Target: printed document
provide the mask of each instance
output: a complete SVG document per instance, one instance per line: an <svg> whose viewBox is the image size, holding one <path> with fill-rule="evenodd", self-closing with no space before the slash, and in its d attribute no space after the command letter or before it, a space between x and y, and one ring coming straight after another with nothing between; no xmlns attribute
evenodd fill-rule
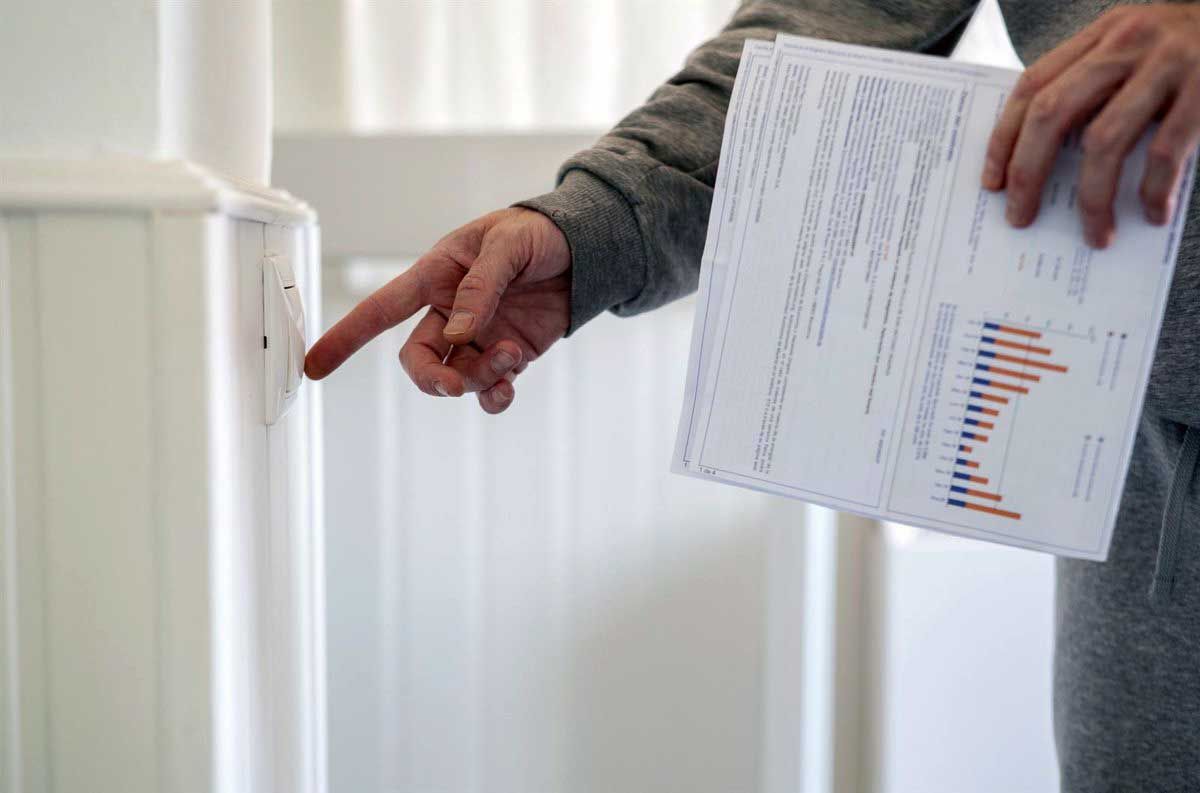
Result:
<svg viewBox="0 0 1200 793"><path fill-rule="evenodd" d="M1137 194L1147 147L1144 139L1125 162L1116 204L1117 233L1109 249L1093 250L1083 241L1075 184L1082 155L1077 134L1066 142L1044 192L1040 214L1032 228L1014 230L1004 221L1004 196L979 187L987 140L1019 73L929 57L781 35L775 43L747 41L728 112L701 275L687 382L673 467L677 472L780 494L885 520L1093 560L1107 555L1190 195L1190 166L1171 223L1160 227L1145 222Z"/></svg>

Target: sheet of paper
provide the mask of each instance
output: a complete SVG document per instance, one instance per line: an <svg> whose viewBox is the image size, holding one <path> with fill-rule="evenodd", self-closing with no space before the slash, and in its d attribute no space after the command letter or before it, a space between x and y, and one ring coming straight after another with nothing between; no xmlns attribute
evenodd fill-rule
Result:
<svg viewBox="0 0 1200 793"><path fill-rule="evenodd" d="M1117 201L1118 234L1108 250L1092 250L1083 241L1074 189L1081 155L1077 138L1065 143L1033 227L1015 231L1003 221L1004 196L981 190L979 180L987 139L1018 72L782 35L775 44L747 42L731 102L702 268L688 379L673 467L678 472L777 493L869 516L1076 557L1104 559L1108 549L1190 193L1191 167L1171 224L1156 228L1144 220L1136 192L1146 154L1144 140L1125 162Z"/></svg>

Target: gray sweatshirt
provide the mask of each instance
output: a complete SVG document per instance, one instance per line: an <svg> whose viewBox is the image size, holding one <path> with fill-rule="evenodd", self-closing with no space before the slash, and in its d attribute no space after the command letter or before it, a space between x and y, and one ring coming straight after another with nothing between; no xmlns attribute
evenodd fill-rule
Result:
<svg viewBox="0 0 1200 793"><path fill-rule="evenodd" d="M1200 791L1200 506L1194 476L1200 451L1200 344L1195 337L1200 311L1200 197L1194 196L1108 563L1059 560L1055 673L1055 724L1063 791ZM654 308L695 290L720 149L724 118L744 38L772 39L781 32L911 51L947 54L974 9L974 0L779 0L744 3L722 33L692 53L681 70L596 144L563 164L556 191L522 203L549 216L566 235L573 255L570 333L606 309L628 316ZM1000 0L1017 53L1029 64L1116 4L1103 0Z"/></svg>

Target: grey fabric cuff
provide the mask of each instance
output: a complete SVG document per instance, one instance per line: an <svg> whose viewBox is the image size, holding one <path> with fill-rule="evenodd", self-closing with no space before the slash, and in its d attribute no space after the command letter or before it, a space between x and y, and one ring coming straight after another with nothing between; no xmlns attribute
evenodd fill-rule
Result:
<svg viewBox="0 0 1200 793"><path fill-rule="evenodd" d="M646 256L636 217L632 208L622 195L602 180L583 170L571 169L565 173L558 187L553 192L514 204L538 211L550 218L565 235L572 254L569 336L588 321L604 311L634 298L642 291L646 276Z"/></svg>

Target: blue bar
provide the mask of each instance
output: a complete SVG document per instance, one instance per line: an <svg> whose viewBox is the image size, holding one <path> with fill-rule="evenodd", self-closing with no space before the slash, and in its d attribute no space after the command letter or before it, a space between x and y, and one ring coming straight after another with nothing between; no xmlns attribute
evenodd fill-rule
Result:
<svg viewBox="0 0 1200 793"><path fill-rule="evenodd" d="M958 448L959 451L966 451L966 449L965 445L961 444L960 444Z"/></svg>
<svg viewBox="0 0 1200 793"><path fill-rule="evenodd" d="M990 371L990 365L983 363L976 363L975 368L978 370L986 371Z"/></svg>
<svg viewBox="0 0 1200 793"><path fill-rule="evenodd" d="M1000 325L996 323L985 321L983 324L983 328L991 330L1000 330Z"/></svg>
<svg viewBox="0 0 1200 793"><path fill-rule="evenodd" d="M981 338L981 342L994 344L996 341L995 337L983 336Z"/></svg>
<svg viewBox="0 0 1200 793"><path fill-rule="evenodd" d="M954 506L961 507L965 508L966 502L956 499L947 499L947 504Z"/></svg>
<svg viewBox="0 0 1200 793"><path fill-rule="evenodd" d="M973 378L973 382L980 385L989 386L991 385L991 381L987 379L981 378L975 377L977 378Z"/></svg>
<svg viewBox="0 0 1200 793"><path fill-rule="evenodd" d="M976 438L976 434L968 431L964 431L960 434L965 438L972 439Z"/></svg>
<svg viewBox="0 0 1200 793"><path fill-rule="evenodd" d="M956 466L957 465L966 466L968 465L968 461L964 459L958 457L955 461Z"/></svg>
<svg viewBox="0 0 1200 793"><path fill-rule="evenodd" d="M970 425L974 426L978 426L979 422L978 420L969 417L963 419L964 423Z"/></svg>
<svg viewBox="0 0 1200 793"><path fill-rule="evenodd" d="M966 480L970 482L970 475L965 473L959 472L953 472L953 478Z"/></svg>
<svg viewBox="0 0 1200 793"><path fill-rule="evenodd" d="M968 489L964 487L952 484L949 488L951 492L967 494Z"/></svg>
<svg viewBox="0 0 1200 793"><path fill-rule="evenodd" d="M970 404L966 406L968 411L978 412L982 412L983 408L981 406Z"/></svg>
<svg viewBox="0 0 1200 793"><path fill-rule="evenodd" d="M997 354L993 351L985 350L979 350L978 353L979 356L994 358Z"/></svg>
<svg viewBox="0 0 1200 793"><path fill-rule="evenodd" d="M976 391L969 392L969 396L973 398L977 398L981 399L984 398L984 394L980 392Z"/></svg>

